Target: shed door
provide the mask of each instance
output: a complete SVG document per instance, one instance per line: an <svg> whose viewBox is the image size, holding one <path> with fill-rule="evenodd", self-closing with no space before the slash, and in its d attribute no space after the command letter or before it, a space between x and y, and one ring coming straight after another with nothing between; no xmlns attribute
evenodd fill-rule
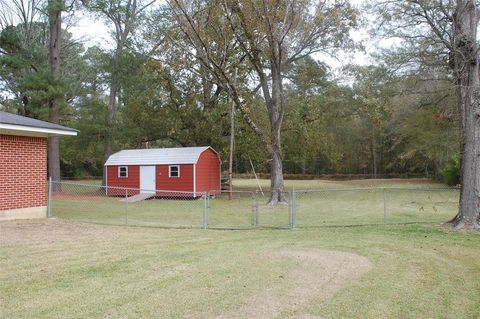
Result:
<svg viewBox="0 0 480 319"><path fill-rule="evenodd" d="M140 192L143 193L155 193L156 186L155 167L156 166L140 166Z"/></svg>

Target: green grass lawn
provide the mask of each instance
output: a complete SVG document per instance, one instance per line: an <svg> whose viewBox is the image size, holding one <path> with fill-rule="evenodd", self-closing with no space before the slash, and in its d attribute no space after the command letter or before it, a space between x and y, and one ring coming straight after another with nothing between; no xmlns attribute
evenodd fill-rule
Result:
<svg viewBox="0 0 480 319"><path fill-rule="evenodd" d="M325 227L290 230L269 229L233 230L172 229L102 225L61 220L0 222L0 318L93 318L326 318L478 318L480 310L480 236L478 232L453 232L445 226L432 224L372 225L353 227Z"/></svg>
<svg viewBox="0 0 480 319"><path fill-rule="evenodd" d="M384 224L384 208L387 212L386 221L391 224L398 223L438 223L449 220L456 214L459 194L457 190L448 189L425 179L406 180L395 179L391 180L371 180L337 181L312 180L306 181L286 180L287 200L291 202L289 190L296 189L296 226L301 227L310 227ZM54 194L52 204L53 216L63 219L118 225L128 223L129 225L171 227L202 227L205 204L204 200L155 199L126 204L118 197L108 197L99 192L98 184L91 186L84 186L76 184L63 184L61 193ZM258 204L258 223L259 227L289 228L289 205L281 205L271 208L266 205L269 196L267 180L260 180L264 193L257 193L255 200L253 194L257 184L256 180L238 179L234 181L235 191L231 200L226 193L209 200L209 228L231 228L240 229L251 228L253 223L253 206Z"/></svg>

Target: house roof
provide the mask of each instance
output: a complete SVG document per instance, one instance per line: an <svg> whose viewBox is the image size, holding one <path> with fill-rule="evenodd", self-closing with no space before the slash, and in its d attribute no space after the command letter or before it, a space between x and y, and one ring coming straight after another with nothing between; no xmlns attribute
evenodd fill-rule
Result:
<svg viewBox="0 0 480 319"><path fill-rule="evenodd" d="M73 136L77 135L78 131L74 129L56 124L51 123L14 114L0 111L0 133L10 135L42 136L50 136L69 135Z"/></svg>
<svg viewBox="0 0 480 319"><path fill-rule="evenodd" d="M173 164L196 164L201 154L207 149L211 149L215 152L210 146L206 146L202 147L190 147L170 148L148 149L141 149L125 150L112 154L105 163L105 166L120 165L150 165Z"/></svg>

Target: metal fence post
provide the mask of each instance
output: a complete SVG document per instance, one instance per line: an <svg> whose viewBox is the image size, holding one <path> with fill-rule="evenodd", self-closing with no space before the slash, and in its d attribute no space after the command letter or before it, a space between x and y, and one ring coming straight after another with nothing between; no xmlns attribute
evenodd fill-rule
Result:
<svg viewBox="0 0 480 319"><path fill-rule="evenodd" d="M49 177L48 184L48 195L47 212L47 218L51 218L52 216L52 179L53 178Z"/></svg>
<svg viewBox="0 0 480 319"><path fill-rule="evenodd" d="M387 224L387 209L386 194L386 190L387 189L383 188L383 195L384 217L384 224Z"/></svg>
<svg viewBox="0 0 480 319"><path fill-rule="evenodd" d="M125 224L128 225L128 191L129 190L125 189Z"/></svg>
<svg viewBox="0 0 480 319"><path fill-rule="evenodd" d="M253 227L258 227L258 190L257 190L253 193L252 194L252 204L253 222Z"/></svg>
<svg viewBox="0 0 480 319"><path fill-rule="evenodd" d="M204 201L203 218L203 228L206 229L207 229L208 225L207 214L208 214L207 209L208 211L208 202L207 204L208 198L207 193L204 193Z"/></svg>
<svg viewBox="0 0 480 319"><path fill-rule="evenodd" d="M297 225L296 216L297 211L296 206L296 192L294 188L292 191L291 199L292 205L291 203L292 209L292 226L290 227L295 228L296 228Z"/></svg>
<svg viewBox="0 0 480 319"><path fill-rule="evenodd" d="M206 193L207 201L207 228L209 227L210 223L210 214L211 204L210 206L211 197L209 192Z"/></svg>
<svg viewBox="0 0 480 319"><path fill-rule="evenodd" d="M289 228L292 229L293 227L293 190L289 192L290 201L289 202L288 218Z"/></svg>

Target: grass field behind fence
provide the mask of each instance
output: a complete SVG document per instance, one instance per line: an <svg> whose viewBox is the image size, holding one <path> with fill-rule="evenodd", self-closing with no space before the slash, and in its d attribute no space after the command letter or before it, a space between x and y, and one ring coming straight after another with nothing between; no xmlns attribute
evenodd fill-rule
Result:
<svg viewBox="0 0 480 319"><path fill-rule="evenodd" d="M124 224L144 226L179 227L203 227L204 222L205 204L208 205L208 227L219 228L252 228L254 221L254 205L258 206L258 227L289 228L289 205L292 201L290 190L295 189L295 213L296 227L307 227L380 224L386 222L390 224L401 223L437 223L449 220L455 215L458 205L458 190L449 189L426 180L371 180L349 181L286 181L286 197L289 204L270 207L266 205L269 195L268 191L253 193L258 183L254 180L234 180L235 190L231 197L225 193L211 198L207 204L203 198L192 199L166 198L151 199L132 203L125 203L122 198L105 196L100 190L99 185L91 185L64 183L61 192L52 194L52 213L54 217L66 219L107 224ZM267 189L268 180L260 180L262 189Z"/></svg>
<svg viewBox="0 0 480 319"><path fill-rule="evenodd" d="M403 223L437 223L451 219L457 211L459 194L457 190L446 189L424 190L414 190L399 188L387 189L376 188L361 190L344 190L313 192L297 191L297 227L347 225L378 224L384 223L384 216L388 224ZM385 197L385 208L384 205L384 195ZM386 210L386 216L383 215Z"/></svg>
<svg viewBox="0 0 480 319"><path fill-rule="evenodd" d="M61 192L52 195L52 213L54 217L65 219L118 225L125 224L143 226L178 227L203 227L206 204L208 207L208 226L215 228L251 228L254 224L254 206L258 207L258 227L289 228L289 212L292 201L290 190L295 189L295 198L294 213L297 227L307 227L361 225L389 223L439 223L451 219L457 211L459 192L425 180L373 180L351 181L287 181L285 194L288 204L270 207L266 205L269 195L269 191L253 192L257 186L256 180L235 180L235 190L231 196L225 193L212 198L206 203L204 198L160 198L125 204L122 197L105 196L98 186L75 183L63 183ZM269 181L261 180L264 189Z"/></svg>

